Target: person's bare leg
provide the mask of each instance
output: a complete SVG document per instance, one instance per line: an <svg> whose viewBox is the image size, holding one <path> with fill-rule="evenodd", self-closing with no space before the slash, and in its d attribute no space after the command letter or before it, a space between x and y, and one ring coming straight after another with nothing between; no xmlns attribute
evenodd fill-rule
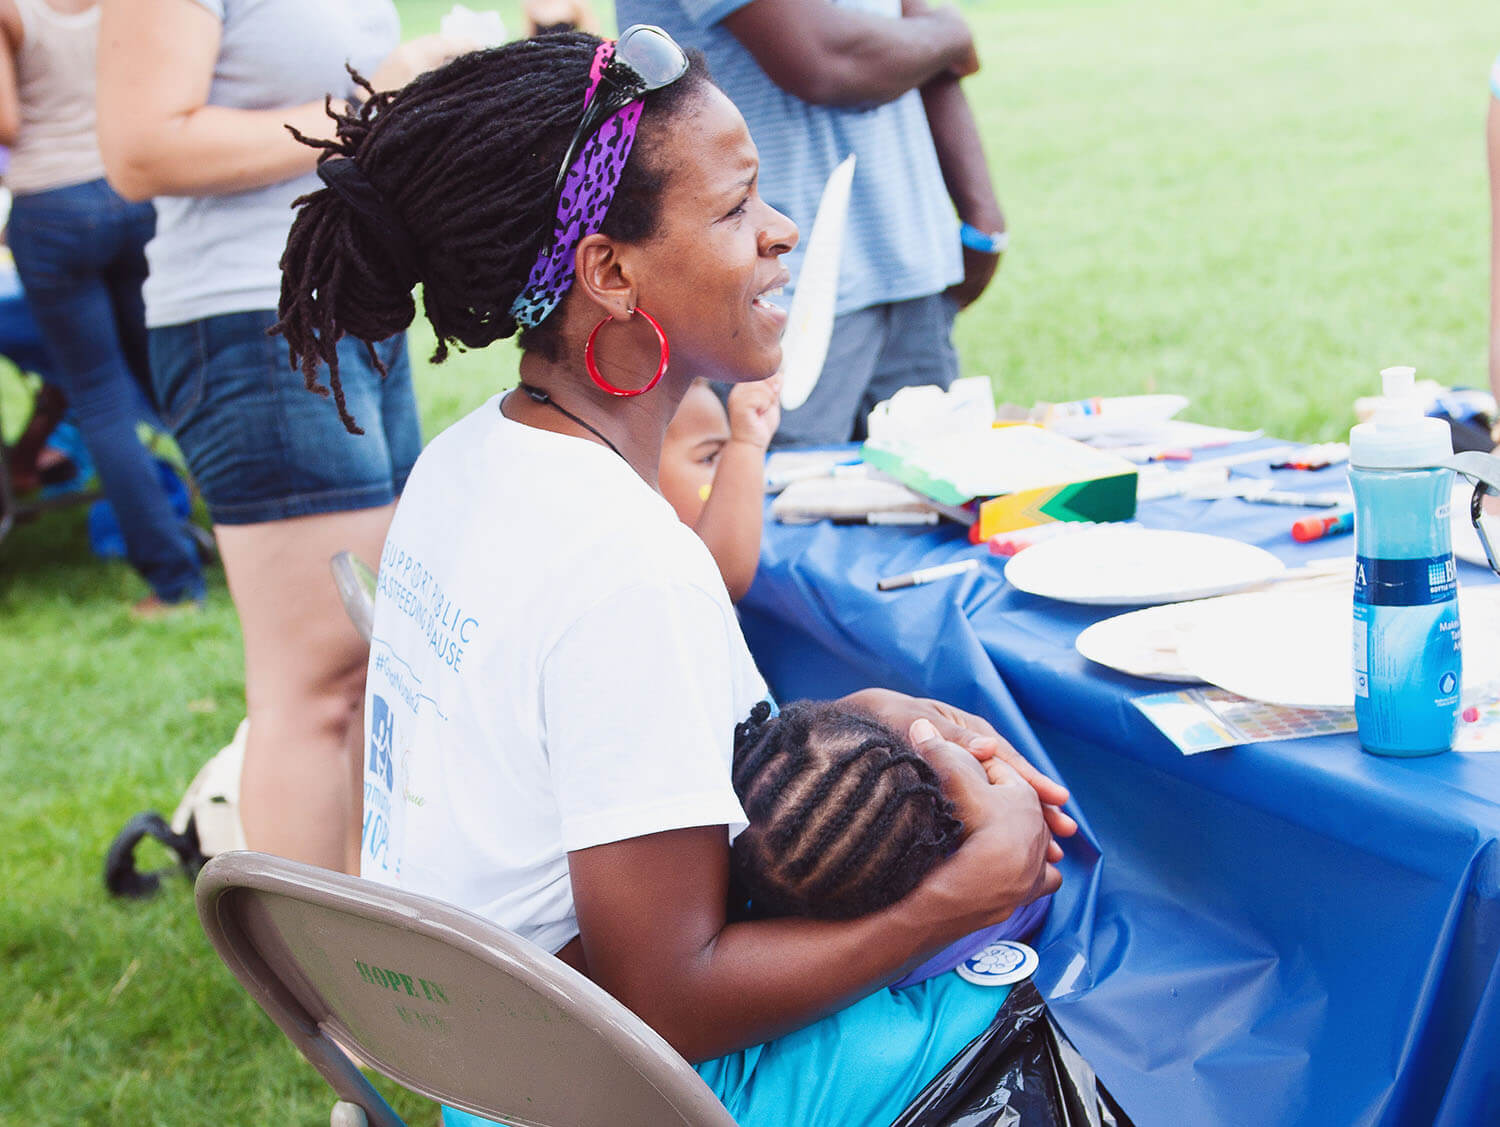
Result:
<svg viewBox="0 0 1500 1127"><path fill-rule="evenodd" d="M247 711L250 723L241 787L241 815L248 845L255 849L341 871L350 866L350 837L356 861L362 804L359 786L363 695L368 649L347 616L332 579L329 562L335 552L348 549L372 565L377 564L394 506L217 528L215 532L244 637Z"/></svg>
<svg viewBox="0 0 1500 1127"><path fill-rule="evenodd" d="M349 814L345 822L346 834L343 846L344 854L344 871L353 875L359 875L363 825L363 796L365 753L363 718L363 703L364 683L361 679L360 694L352 721L347 734L345 752L348 777Z"/></svg>

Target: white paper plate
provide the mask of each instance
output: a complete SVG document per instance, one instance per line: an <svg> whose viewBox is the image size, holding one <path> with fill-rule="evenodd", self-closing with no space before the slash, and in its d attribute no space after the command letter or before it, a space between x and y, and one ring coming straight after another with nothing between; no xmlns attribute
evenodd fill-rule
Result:
<svg viewBox="0 0 1500 1127"><path fill-rule="evenodd" d="M1295 707L1353 707L1351 664L1353 582L1297 591L1259 592L1222 600L1198 610L1179 643L1178 656L1183 666L1205 681L1250 699Z"/></svg>
<svg viewBox="0 0 1500 1127"><path fill-rule="evenodd" d="M1274 704L1310 708L1352 708L1352 585L1330 584L1298 590L1260 592L1201 605L1177 652L1183 666L1204 680L1238 695ZM1465 682L1480 683L1500 675L1500 584L1459 589Z"/></svg>
<svg viewBox="0 0 1500 1127"><path fill-rule="evenodd" d="M1195 599L1242 590L1274 578L1285 570L1283 563L1263 549L1227 538L1192 532L1104 526L1037 544L1014 556L1006 566L1006 579L1023 592L1067 602L1092 605L1144 606Z"/></svg>
<svg viewBox="0 0 1500 1127"><path fill-rule="evenodd" d="M1113 616L1086 628L1075 640L1075 648L1085 659L1140 678L1181 683L1203 683L1201 679L1182 664L1176 649L1192 627L1195 603L1174 603L1150 607Z"/></svg>

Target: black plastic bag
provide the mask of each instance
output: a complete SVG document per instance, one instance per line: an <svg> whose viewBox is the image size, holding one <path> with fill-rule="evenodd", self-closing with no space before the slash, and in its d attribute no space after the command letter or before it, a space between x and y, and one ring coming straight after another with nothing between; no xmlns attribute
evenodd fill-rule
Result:
<svg viewBox="0 0 1500 1127"><path fill-rule="evenodd" d="M890 1127L1134 1127L1055 1022L1035 986L1028 979L1013 988L990 1026L960 1051L906 1108Z"/></svg>
<svg viewBox="0 0 1500 1127"><path fill-rule="evenodd" d="M133 817L112 842L105 861L104 882L109 892L119 897L138 899L151 895L158 889L162 874L172 871L142 872L137 869L135 858L136 845L147 836L153 838L176 854L181 869L192 880L207 860L200 847L196 826L191 818L184 833L178 835L157 812L144 812Z"/></svg>

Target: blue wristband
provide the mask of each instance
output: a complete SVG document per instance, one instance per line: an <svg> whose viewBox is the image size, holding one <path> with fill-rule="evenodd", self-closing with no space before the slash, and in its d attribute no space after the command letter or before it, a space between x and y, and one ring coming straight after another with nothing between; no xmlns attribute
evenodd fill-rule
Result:
<svg viewBox="0 0 1500 1127"><path fill-rule="evenodd" d="M984 232L968 223L962 223L960 230L960 238L963 246L976 252L994 255L1003 254L1008 245L1008 231L1000 231L992 234Z"/></svg>

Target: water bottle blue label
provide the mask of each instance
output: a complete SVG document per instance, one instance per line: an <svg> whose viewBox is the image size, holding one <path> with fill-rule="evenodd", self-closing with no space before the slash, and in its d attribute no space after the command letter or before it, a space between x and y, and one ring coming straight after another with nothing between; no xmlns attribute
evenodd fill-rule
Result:
<svg viewBox="0 0 1500 1127"><path fill-rule="evenodd" d="M1356 557L1354 598L1356 603L1374 606L1425 606L1447 601L1456 597L1457 586L1455 564L1451 554L1412 559L1384 559L1361 556Z"/></svg>

